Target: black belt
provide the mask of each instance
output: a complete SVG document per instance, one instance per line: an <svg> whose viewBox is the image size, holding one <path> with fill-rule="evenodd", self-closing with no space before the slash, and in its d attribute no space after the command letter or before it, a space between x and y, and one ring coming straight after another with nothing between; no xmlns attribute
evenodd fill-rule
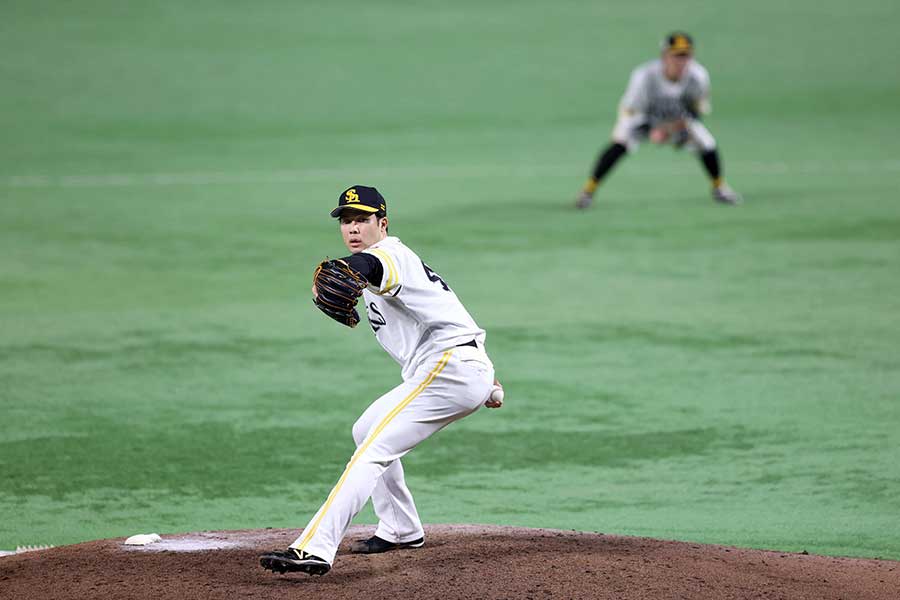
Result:
<svg viewBox="0 0 900 600"><path fill-rule="evenodd" d="M471 340L471 341L457 345L457 347L469 346L477 348L477 345L475 339Z"/></svg>

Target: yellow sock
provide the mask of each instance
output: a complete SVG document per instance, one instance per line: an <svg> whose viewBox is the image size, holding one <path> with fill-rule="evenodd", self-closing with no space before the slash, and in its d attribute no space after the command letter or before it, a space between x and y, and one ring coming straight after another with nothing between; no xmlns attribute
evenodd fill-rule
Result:
<svg viewBox="0 0 900 600"><path fill-rule="evenodd" d="M721 177L717 177L712 180L712 186L715 188L719 188L723 184L723 180Z"/></svg>
<svg viewBox="0 0 900 600"><path fill-rule="evenodd" d="M586 183L583 189L584 192L590 195L593 195L598 186L599 182L591 178Z"/></svg>

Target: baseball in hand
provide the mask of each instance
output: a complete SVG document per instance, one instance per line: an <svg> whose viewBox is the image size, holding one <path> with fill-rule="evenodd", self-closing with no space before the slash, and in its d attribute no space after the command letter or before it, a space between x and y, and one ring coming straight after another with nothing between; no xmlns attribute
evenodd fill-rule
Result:
<svg viewBox="0 0 900 600"><path fill-rule="evenodd" d="M504 393L503 388L499 384L495 384L489 397L485 404L488 408L498 408L502 406L504 397Z"/></svg>

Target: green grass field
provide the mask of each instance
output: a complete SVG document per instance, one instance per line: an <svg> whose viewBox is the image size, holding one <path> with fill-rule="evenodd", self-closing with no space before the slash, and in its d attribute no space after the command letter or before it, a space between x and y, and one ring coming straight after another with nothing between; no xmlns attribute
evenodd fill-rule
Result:
<svg viewBox="0 0 900 600"><path fill-rule="evenodd" d="M450 283L488 334L488 348L508 393L504 410L481 412L437 435L403 460L423 518L428 523L469 522L572 529L818 553L900 559L900 143L899 8L892 0L757 2L751 6L691 1L676 3L335 2L327 7L288 2L4 3L0 33L0 401L0 550L23 544L61 544L137 533L302 526L322 501L353 450L350 427L369 402L399 382L399 371L365 326L349 331L324 318L309 301L310 272L321 258L345 253L328 211L348 184L376 185L390 203L391 231L413 247ZM707 123L719 140L729 181L747 197L744 207L714 205L697 160L666 148L646 147L623 163L598 193L595 210L578 214L571 203L606 138L631 67L654 56L658 38L673 27L692 31L712 77L714 111Z"/></svg>

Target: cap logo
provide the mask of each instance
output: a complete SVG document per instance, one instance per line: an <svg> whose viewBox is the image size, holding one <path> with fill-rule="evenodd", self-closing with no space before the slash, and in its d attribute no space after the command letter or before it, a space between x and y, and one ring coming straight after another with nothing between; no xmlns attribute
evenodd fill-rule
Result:
<svg viewBox="0 0 900 600"><path fill-rule="evenodd" d="M691 48L691 44L686 37L680 35L676 35L673 40L671 45L673 49L678 50L686 50Z"/></svg>
<svg viewBox="0 0 900 600"><path fill-rule="evenodd" d="M359 202L359 197L357 193L355 188L350 188L345 194L345 199L347 203L355 203Z"/></svg>

